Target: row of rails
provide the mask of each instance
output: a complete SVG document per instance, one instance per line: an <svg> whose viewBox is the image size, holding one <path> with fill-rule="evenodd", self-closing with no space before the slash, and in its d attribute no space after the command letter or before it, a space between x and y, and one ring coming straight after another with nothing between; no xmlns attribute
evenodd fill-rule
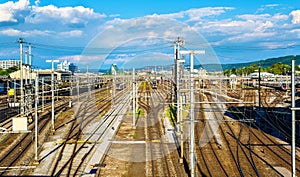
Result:
<svg viewBox="0 0 300 177"><path fill-rule="evenodd" d="M56 148L59 150L57 160L53 163L54 165L51 171L51 176L57 176L65 174L69 177L71 173L76 174L79 170L72 171L73 162L73 161L78 155L81 149L86 145L87 141L85 141L79 146L78 142L82 136L82 130L87 126L100 114L110 108L111 99L108 95L104 96L105 94L105 89L101 89L97 92L93 92L92 96L80 99L80 102L76 102L76 111L74 115L74 119L69 130L62 143ZM69 143L73 141L75 143ZM62 125L58 127L63 127Z"/></svg>
<svg viewBox="0 0 300 177"><path fill-rule="evenodd" d="M20 95L16 96L16 101L13 100L13 96L2 95L0 99L0 123L1 123L14 116L17 116L20 112L19 108L18 106L14 107L13 105L18 105L20 100ZM57 89L54 97L56 101L67 98L68 100L70 97L70 93L69 88L60 88L62 89ZM50 102L52 98L51 95L51 91L44 91L43 93L39 93L39 103L42 103L42 100L44 103L48 103ZM32 97L31 103L33 108L34 104L34 94L30 94L32 95L26 95L23 97L28 97L28 96ZM27 114L31 116L32 116L33 112L32 110L29 110Z"/></svg>
<svg viewBox="0 0 300 177"><path fill-rule="evenodd" d="M195 104L195 116L197 119L195 127L196 153L196 168L199 174L206 176L246 176L250 174L257 174L257 170L255 165L250 158L246 155L247 153L238 140L238 135L235 135L234 129L230 125L224 117L225 108L225 103L221 103L226 101L226 96L215 96L210 92L205 94L200 92L196 97L196 100L202 102L208 102L205 104ZM221 85L216 85L217 90L221 88L217 88ZM189 149L188 144L184 148ZM242 169L244 165L246 168Z"/></svg>
<svg viewBox="0 0 300 177"><path fill-rule="evenodd" d="M164 111L164 107L163 103L165 102L166 95L162 93L158 90L152 88L149 82L142 83L143 87L139 89L141 94L145 94L143 96L146 100L139 99L138 105L146 112L147 116L147 121L146 132L147 136L146 139L147 144L146 145L146 149L149 153L150 157L149 161L151 162L147 168L151 168L151 176L173 176L176 172L174 169L173 160L169 153L168 146L164 141L163 135L163 131L161 127L160 112Z"/></svg>
<svg viewBox="0 0 300 177"><path fill-rule="evenodd" d="M280 134L281 138L285 140L290 140L291 138L291 127L288 122L288 117L292 115L290 113L288 109L289 108L278 108L277 105L278 104L282 101L284 94L279 92L272 92L265 90L259 94L261 94L261 103L260 107L258 111L259 116L258 117L260 128L263 129L267 127L270 129L274 130L279 134ZM269 98L273 96L275 96L275 99L270 102ZM261 120L260 117L265 117Z"/></svg>
<svg viewBox="0 0 300 177"><path fill-rule="evenodd" d="M73 96L81 94L87 92L91 90L107 87L111 88L111 83L109 82L95 82L95 83L87 85L88 84L83 84L75 86L65 85L55 87L54 92L54 99L56 100L67 99L71 96ZM18 105L20 102L21 97L20 95L20 91L17 91L15 96L4 95L0 96L0 122L1 122L7 119L20 113L18 107L14 107L14 105ZM41 86L40 85L39 91L40 89L39 96L39 103L43 102L46 103L51 102L52 98L52 93L51 86L45 83L45 87ZM34 105L34 92L32 89L31 94L27 94L23 95L25 100L27 96L32 98L31 102L33 107Z"/></svg>
<svg viewBox="0 0 300 177"><path fill-rule="evenodd" d="M87 164L90 157L97 147L97 144L100 143L106 131L112 128L112 124L115 120L118 114L127 104L117 104L123 108L117 109L115 106L109 113L105 114L110 108L112 103L112 99L110 94L104 94L107 96L101 97L96 94L95 97L90 98L82 101L75 115L79 121L79 122L72 124L70 129L64 140L58 148L59 152L53 166L51 170L51 176L60 176L64 175L69 176L81 176L85 169L88 164ZM127 91L125 90L116 94L116 98L120 98ZM95 121L101 116L100 123L95 123ZM81 140L86 132L87 130L88 133L84 140ZM117 100L113 101L117 103ZM94 124L97 126L92 126Z"/></svg>
<svg viewBox="0 0 300 177"><path fill-rule="evenodd" d="M160 142L163 149L164 148L163 152L167 152L163 155L166 155L165 160L166 160L166 164L168 164L168 168L170 173L171 173L171 176L174 176L175 174L178 176L185 176L186 174L185 170L183 165L179 163L180 156L180 152L178 151L177 150L178 146L175 142L178 142L178 138L174 139L174 142L169 143L168 142L164 143L164 141L163 141ZM163 104L167 102L168 102L168 96L166 92L163 90L160 89L156 90L152 90L154 91L154 95L158 95L156 96L158 99L158 104L160 105L167 106ZM162 137L162 132L166 133L165 130L160 130L161 134L160 134ZM173 132L174 134L176 130L174 128ZM160 119L159 121L163 124L163 123ZM165 117L166 119L169 117ZM172 130L168 130L166 131L170 131ZM165 113L166 112L162 113L165 114ZM163 127L165 126L160 126Z"/></svg>
<svg viewBox="0 0 300 177"><path fill-rule="evenodd" d="M160 118L159 113L164 110L163 109L164 105L160 104L164 102L163 98L156 93L152 91L152 95L150 98L150 104L151 110L147 112L147 130L149 142L149 146L151 161L152 176L166 176L170 177L171 175L170 166L169 162L167 158L167 151L165 146L163 142L162 133L160 122ZM150 88L148 91L151 92Z"/></svg>
<svg viewBox="0 0 300 177"><path fill-rule="evenodd" d="M267 119L266 114L262 114L263 111L259 109L251 109L250 113L243 113L235 114L235 118L239 120L247 119L251 119L255 118L256 122L254 123L241 124L240 132L241 136L248 136L247 141L243 139L240 140L244 147L245 147L251 152L254 157L255 155L256 163L263 164L258 166L261 168L259 170L260 174L265 175L265 174L279 176L283 176L288 175L284 171L277 167L284 168L291 172L291 152L286 148L290 145L284 142L276 140L273 136L261 129L263 128L262 123L269 124L266 126L272 126L271 122L268 121L273 119ZM253 97L254 91L248 90L247 93L248 97ZM242 110L237 108L232 111L242 112ZM297 169L297 175L299 172L300 166L298 164ZM297 159L297 163L299 163L299 159ZM266 169L270 169L267 173ZM263 105L264 107L268 105Z"/></svg>
<svg viewBox="0 0 300 177"><path fill-rule="evenodd" d="M291 113L289 107L277 107L278 104L283 102L285 94L280 92L274 92L274 91L270 93L262 93L263 96L265 96L265 99L262 99L260 113L259 115L265 117L265 119L263 119L263 123L268 125L267 126L271 128L269 129L273 129L281 136L279 137L285 141L290 142L291 140L291 132L292 132L290 123L291 119ZM273 101L269 102L268 97L271 93L272 94L276 97ZM300 146L300 141L297 141L297 146ZM297 131L297 136L299 137L300 135ZM299 127L299 122L298 125Z"/></svg>
<svg viewBox="0 0 300 177"><path fill-rule="evenodd" d="M128 93L130 88L126 88L117 93L115 101L116 105L113 107L115 108L110 111L112 112L107 113L104 120L102 120L106 123L100 125L103 130L100 132L104 132L101 135L101 136L105 134L105 132L109 130L110 129L118 131L119 127L114 127L113 124L117 119L119 115L125 115L124 110L126 113L129 104L130 104L131 97L130 94L126 94ZM99 158L99 162L98 167L102 167L100 166L105 163L103 162L105 161L107 156L106 155L111 147L112 143L109 142L107 146L103 149L101 149L102 153L104 154L103 156ZM96 172L95 176L101 176L101 168L98 168ZM113 139L116 134L115 132L110 138ZM107 140L105 141L109 141L111 140ZM116 126L120 126L120 123L119 125Z"/></svg>
<svg viewBox="0 0 300 177"><path fill-rule="evenodd" d="M262 105L260 110L256 112L259 122L253 126L258 129L264 134L263 138L261 138L254 133L255 138L261 143L266 144L268 153L269 151L272 155L272 158L279 158L278 162L287 169L291 170L291 153L290 149L291 137L291 131L292 133L290 122L291 114L289 108L279 108L275 106L282 101L282 94L275 92L277 99L274 99L272 103L265 100L262 101ZM299 158L296 159L297 167L296 165L297 174L300 174L300 160ZM269 135L272 130L274 135L285 141L278 141L273 138ZM300 133L296 132L296 139L299 140ZM300 146L299 141L296 141L296 146ZM296 149L298 154L300 151ZM270 127L267 129L264 127ZM299 122L298 124L299 127Z"/></svg>
<svg viewBox="0 0 300 177"><path fill-rule="evenodd" d="M86 96L87 94L87 90L84 91L80 90L80 95L77 95L77 93L72 95L68 94L70 93L69 88L62 88L64 89L59 89L59 96L55 96L55 103L56 105L60 105L61 103L68 104L66 103L72 99L72 96L80 97L81 98ZM20 116L18 107L17 107L12 110L9 108L4 109L5 119L1 119L0 123L0 127L4 130L11 130L12 126L12 122L11 118L14 117L18 117ZM50 98L46 99L43 99L42 96L44 94L40 93L39 94L39 101L38 110L48 111L51 110L51 105ZM44 97L50 97L51 91L45 91L45 93ZM8 105L7 98L9 97L7 96L2 96L1 98L7 100L5 101L5 105ZM34 107L33 109L28 111L32 113L33 114L34 112ZM110 86L109 85L107 89L105 90L110 89ZM44 100L45 104L41 104ZM32 114L31 117L33 117ZM69 96L64 96L67 95ZM1 113L1 109L0 111Z"/></svg>
<svg viewBox="0 0 300 177"><path fill-rule="evenodd" d="M2 150L0 157L0 161L1 167L0 176L4 175L8 172L10 171L11 167L15 165L20 164L19 160L33 147L33 143L32 143L34 135L34 127L33 123L30 123L28 127L29 133L24 133L19 135L17 134L11 135L10 137L6 137L4 141L1 145L1 147L5 150ZM51 108L48 104L46 110L43 114L42 113L39 117L38 122L38 128L40 133L44 132L48 132L48 126L50 122L50 118L51 116L50 112ZM56 107L55 111L58 112L64 110L68 106L65 106L69 103L65 101L60 101L56 103ZM10 130L12 125L10 119L2 123L2 126L6 128L8 130Z"/></svg>
<svg viewBox="0 0 300 177"><path fill-rule="evenodd" d="M196 158L197 166L196 168L202 176L230 176L229 173L225 169L223 162L218 156L219 145L217 141L217 140L214 139L213 135L215 130L213 130L211 126L203 120L203 122L201 121L195 125L195 138L197 146L195 146L196 148ZM195 113L195 117L199 117L199 119L203 118L205 116L203 112L197 111ZM195 110L206 109L208 109L202 105L196 104L195 106ZM200 101L204 101L204 95L202 96L196 97L196 100ZM205 143L209 144L208 145L208 146L204 144ZM215 169L219 167L219 170ZM211 165L214 164L214 166Z"/></svg>
<svg viewBox="0 0 300 177"><path fill-rule="evenodd" d="M1 168L0 175L4 175L14 169L14 166L18 164L24 164L19 162L33 146L34 134L34 118L31 119L33 120L29 122L28 127L29 133L17 134L10 135L8 134L3 134L1 138L2 140L1 146L4 150L0 154L0 160ZM50 102L49 102L44 105L43 109L41 104L38 106L38 110L44 109L44 111L38 113L38 126L39 134L45 135L49 133L51 113L52 106ZM55 112L57 113L67 110L71 97L68 99L62 99L55 102ZM12 127L12 119L10 118L1 122L1 127L7 131L11 131ZM80 98L86 97L87 92L80 94ZM24 171L22 170L20 173Z"/></svg>
<svg viewBox="0 0 300 177"><path fill-rule="evenodd" d="M249 151L241 144L240 139L242 134L242 130L238 131L229 123L229 120L226 120L223 113L224 111L219 104L209 104L210 109L212 114L208 121L216 121L219 123L219 127L220 137L219 142L221 139L224 144L220 145L217 141L215 135L212 135L217 142L213 143L209 140L206 142L210 145L207 147L199 144L204 147L199 147L203 158L205 157L203 154L205 154L204 148L210 149L216 162L209 163L208 165L207 154L206 159L207 160L203 159L206 168L200 170L204 172L210 176L248 176L252 175L256 176L260 176L255 163L254 162L251 151ZM211 134L215 134L217 130L213 130L211 126L205 126L210 128L202 131L204 131L206 138L212 138ZM206 94L208 102L215 102L212 95ZM218 101L224 101L224 98L220 97ZM215 170L217 166L220 170ZM199 130L196 131L199 133Z"/></svg>

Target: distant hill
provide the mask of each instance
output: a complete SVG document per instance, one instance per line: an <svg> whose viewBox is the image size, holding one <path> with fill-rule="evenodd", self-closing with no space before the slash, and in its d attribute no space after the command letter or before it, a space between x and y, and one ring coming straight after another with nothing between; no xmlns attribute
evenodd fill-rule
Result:
<svg viewBox="0 0 300 177"><path fill-rule="evenodd" d="M286 56L275 58L271 58L263 60L250 62L245 63L229 64L222 64L223 70L227 69L240 68L252 65L253 64L259 65L259 64L264 68L272 66L273 64L281 62L281 63L291 65L291 60L295 58L295 62L298 66L300 63L300 55L296 55L295 57L293 56Z"/></svg>
<svg viewBox="0 0 300 177"><path fill-rule="evenodd" d="M296 55L295 57L292 55L288 56L286 56L275 58L271 58L263 60L256 61L244 63L228 64L221 64L223 69L223 71L227 69L240 68L249 66L254 64L259 65L259 64L263 67L261 68L266 68L271 66L276 63L278 63L280 62L284 64L291 65L291 60L295 58L297 66L298 65L300 65L300 55ZM205 64L201 65L195 65L195 69L202 68L203 68L208 71L211 72L220 70L220 65L218 64ZM99 70L95 70L94 72L98 72L107 73L108 71L108 69L101 69ZM173 66L174 65L170 65L168 66L164 66L164 69L171 70ZM148 65L147 67L137 68L135 69L149 69ZM189 64L185 64L185 68L189 68ZM84 69L81 71L83 72L86 70ZM152 66L153 70L155 66ZM89 70L89 72L93 72L92 71Z"/></svg>

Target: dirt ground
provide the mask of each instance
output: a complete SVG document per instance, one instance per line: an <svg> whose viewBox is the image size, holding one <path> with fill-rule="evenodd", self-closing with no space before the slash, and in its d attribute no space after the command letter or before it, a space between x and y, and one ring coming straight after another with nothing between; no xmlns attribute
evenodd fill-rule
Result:
<svg viewBox="0 0 300 177"><path fill-rule="evenodd" d="M145 131L144 127L145 123L145 116L140 116L137 120L136 128L133 127L132 122L132 113L128 113L125 118L124 118L116 135L114 141L120 142L124 142L131 141L138 143L133 143L123 144L113 143L109 149L103 163L104 165L100 169L100 176L111 177L125 177L142 176L146 176L146 163L144 159L146 155L145 156L146 148L145 143L142 142L145 141Z"/></svg>

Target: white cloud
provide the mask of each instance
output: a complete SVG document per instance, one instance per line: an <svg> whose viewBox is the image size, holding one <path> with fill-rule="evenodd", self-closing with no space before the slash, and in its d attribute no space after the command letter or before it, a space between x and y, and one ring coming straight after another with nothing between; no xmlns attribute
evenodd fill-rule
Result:
<svg viewBox="0 0 300 177"><path fill-rule="evenodd" d="M40 2L40 0L35 0L35 2L34 2L36 6L39 6Z"/></svg>
<svg viewBox="0 0 300 177"><path fill-rule="evenodd" d="M16 24L14 23L22 22L25 18L29 11L29 0L20 0L16 2L10 1L9 1L3 4L0 4L0 24L5 25ZM5 23L7 24L4 24Z"/></svg>
<svg viewBox="0 0 300 177"><path fill-rule="evenodd" d="M32 9L31 16L26 20L31 23L38 23L49 22L49 20L53 20L60 21L63 23L61 24L69 25L69 27L84 27L89 20L94 19L101 19L106 17L106 15L104 14L95 13L93 9L89 8L86 8L82 6L70 7L60 7L60 8L53 5L49 5L41 7L37 6L33 6Z"/></svg>
<svg viewBox="0 0 300 177"><path fill-rule="evenodd" d="M85 55L69 55L67 56L62 56L58 58L57 59L61 61L67 60L68 61L79 64L87 64L92 63L98 61L104 60L105 56L106 55L95 55L91 56Z"/></svg>
<svg viewBox="0 0 300 177"><path fill-rule="evenodd" d="M295 35L295 33L297 37L300 38L300 29L293 29L295 30L291 30L291 33Z"/></svg>
<svg viewBox="0 0 300 177"><path fill-rule="evenodd" d="M109 17L114 18L119 17L121 15L119 14L110 14Z"/></svg>
<svg viewBox="0 0 300 177"><path fill-rule="evenodd" d="M78 30L71 30L73 31L61 32L58 34L65 37L75 37L82 36L83 32L84 31Z"/></svg>
<svg viewBox="0 0 300 177"><path fill-rule="evenodd" d="M275 49L281 49L288 48L297 44L298 43L292 42L281 41L279 42L261 42L256 45L259 46L263 48L274 50Z"/></svg>
<svg viewBox="0 0 300 177"><path fill-rule="evenodd" d="M22 31L17 29L9 28L7 29L1 30L0 33L1 35L12 36L20 37L18 36L27 37L42 36L59 35L59 37L69 38L70 37L78 37L82 35L84 33L80 30L75 30L60 32L58 33L54 31L44 30L45 31L39 30L34 30Z"/></svg>
<svg viewBox="0 0 300 177"><path fill-rule="evenodd" d="M228 38L227 41L242 42L254 41L258 40L262 40L264 38L269 38L274 36L277 34L274 32L257 32L253 33L246 33L238 35L237 35L233 37Z"/></svg>
<svg viewBox="0 0 300 177"><path fill-rule="evenodd" d="M264 6L268 7L276 7L280 5L278 4L268 4Z"/></svg>
<svg viewBox="0 0 300 177"><path fill-rule="evenodd" d="M196 23L194 27L195 27L205 36L212 38L217 38L220 40L215 42L215 44L220 45L230 42L231 43L237 43L246 41L265 40L263 39L277 38L283 34L286 34L291 27L287 22L289 17L288 15L276 13L277 14L242 14L227 19L219 20L212 20L204 19L205 21L202 20L200 23Z"/></svg>
<svg viewBox="0 0 300 177"><path fill-rule="evenodd" d="M295 10L290 13L290 14L292 18L292 23L295 24L300 24L300 10Z"/></svg>
<svg viewBox="0 0 300 177"><path fill-rule="evenodd" d="M52 31L52 32L47 30L43 31L38 30L22 31L16 29L10 28L2 30L0 32L1 35L10 36L14 36L18 37L20 36L24 37L41 36L47 36L51 34L55 34L56 33Z"/></svg>
<svg viewBox="0 0 300 177"><path fill-rule="evenodd" d="M206 7L208 8L193 9L187 10L186 13L189 17L189 21L197 21L204 17L211 16L217 16L226 12L227 11L235 9L231 7Z"/></svg>
<svg viewBox="0 0 300 177"><path fill-rule="evenodd" d="M280 14L279 13L275 14L272 18L272 19L280 21L283 20L281 21L286 20L290 17L288 15Z"/></svg>
<svg viewBox="0 0 300 177"><path fill-rule="evenodd" d="M22 32L18 30L14 29L4 29L6 30L2 30L1 29L0 34L10 36L20 36Z"/></svg>
<svg viewBox="0 0 300 177"><path fill-rule="evenodd" d="M266 19L271 17L271 15L269 14L245 14L241 15L236 16L241 19L250 21L261 20Z"/></svg>
<svg viewBox="0 0 300 177"><path fill-rule="evenodd" d="M80 28L85 27L87 23L91 20L104 19L102 18L108 17L104 14L97 13L92 9L81 6L69 7L57 7L53 5L39 6L40 1L38 0L34 1L35 5L30 5L30 0L20 0L16 2L9 1L0 5L0 26L9 26L28 23L35 24L47 24L43 26L44 28L54 26L64 26L72 28Z"/></svg>
<svg viewBox="0 0 300 177"><path fill-rule="evenodd" d="M175 13L165 14L155 14L147 16L145 17L159 17L175 19L179 19L188 18L187 22L188 21L197 21L204 17L213 16L217 16L226 12L226 11L233 10L235 9L232 7L206 7L204 8L195 8Z"/></svg>

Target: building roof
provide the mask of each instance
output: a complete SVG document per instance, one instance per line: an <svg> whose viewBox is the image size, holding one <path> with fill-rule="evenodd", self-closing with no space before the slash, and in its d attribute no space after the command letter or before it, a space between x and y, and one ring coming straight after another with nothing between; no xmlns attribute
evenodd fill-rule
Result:
<svg viewBox="0 0 300 177"><path fill-rule="evenodd" d="M37 73L40 75L51 75L51 70L49 69L45 69L47 70L36 70L32 72L31 73L31 78L34 79L36 78ZM65 71L57 70L53 72L55 73L53 74L57 75L57 79L60 80L61 80L61 76L64 75L71 75L71 72L69 71ZM10 74L10 78L13 79L20 80L20 75L21 73L19 69L18 71L16 71ZM23 79L27 78L26 77L26 72L28 77L29 77L29 69L25 69L25 66L23 69Z"/></svg>
<svg viewBox="0 0 300 177"><path fill-rule="evenodd" d="M26 66L23 66L23 79L27 78L26 77L26 73L28 78L29 77L31 76L31 78L34 79L36 78L36 73L31 73L31 75L30 75L29 71L31 70L27 68L24 67ZM16 71L12 73L9 74L10 78L13 79L20 80L21 74L21 70L17 70L19 71Z"/></svg>

